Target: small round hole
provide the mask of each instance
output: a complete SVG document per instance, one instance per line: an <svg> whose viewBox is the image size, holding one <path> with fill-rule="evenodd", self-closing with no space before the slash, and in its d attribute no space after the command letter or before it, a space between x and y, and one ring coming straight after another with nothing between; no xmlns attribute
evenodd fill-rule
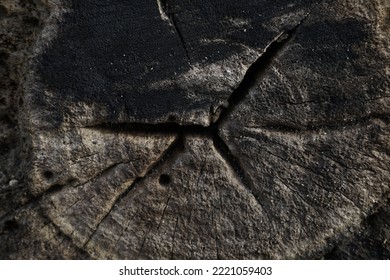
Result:
<svg viewBox="0 0 390 280"><path fill-rule="evenodd" d="M171 180L170 176L166 174L161 174L163 175L160 175L159 179L159 183L162 185L168 185L171 181Z"/></svg>
<svg viewBox="0 0 390 280"><path fill-rule="evenodd" d="M53 178L54 175L53 172L49 171L44 171L43 175L45 178L45 179L49 180Z"/></svg>

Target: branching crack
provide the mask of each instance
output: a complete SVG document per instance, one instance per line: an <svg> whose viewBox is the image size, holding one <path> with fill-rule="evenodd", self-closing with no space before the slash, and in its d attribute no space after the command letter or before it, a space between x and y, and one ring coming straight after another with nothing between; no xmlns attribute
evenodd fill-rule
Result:
<svg viewBox="0 0 390 280"><path fill-rule="evenodd" d="M136 178L131 185L122 192L116 199L112 204L110 209L100 220L97 224L93 231L86 242L84 243L83 247L86 247L93 237L97 231L102 222L111 214L114 208L121 200L125 198L127 194L131 191L144 180L148 177L149 174L153 172L169 158L175 153L180 152L184 148L183 139L179 136L164 152L155 162L155 163L150 166L144 174L144 175Z"/></svg>
<svg viewBox="0 0 390 280"><path fill-rule="evenodd" d="M162 155L146 171L134 180L132 184L123 190L113 202L107 212L96 225L88 239L81 247L85 248L94 236L102 223L112 212L116 205L121 202L124 198L167 160L176 156L184 150L184 145L185 137L189 135L199 135L213 140L215 148L231 167L246 189L252 194L267 216L270 220L270 215L266 207L263 207L259 199L259 195L245 171L241 165L241 161L237 158L219 134L219 126L242 101L249 93L250 89L254 86L257 81L263 77L265 72L293 38L299 28L310 14L307 14L295 27L288 31L284 31L277 35L271 43L266 48L263 53L248 69L242 81L229 97L227 107L221 109L219 116L215 117L212 123L207 127L199 125L182 125L172 122L152 124L140 123L103 123L91 125L86 127L98 130L107 130L111 132L127 132L136 135L178 135L178 137ZM178 25L176 17L166 0L156 0L160 14L162 20L166 21L175 31L179 37L189 63L191 64L190 56L186 42L181 30ZM172 240L172 244L171 259L173 256L176 231L179 223L179 218L177 218ZM161 219L163 218L165 210L164 210Z"/></svg>
<svg viewBox="0 0 390 280"><path fill-rule="evenodd" d="M183 140L186 135L201 135L213 139L214 146L221 155L230 165L238 177L252 195L255 190L238 160L233 154L228 146L219 135L219 126L223 121L231 112L245 97L258 79L261 79L264 73L269 67L273 61L290 41L294 36L299 26L303 23L304 19L291 30L280 33L268 46L263 54L250 66L238 88L232 93L228 100L229 106L221 111L221 113L214 123L207 127L199 125L181 125L175 122L154 124L136 123L123 123L116 124L106 123L90 126L92 128L101 130L118 131L127 131L136 134L148 134L152 133L164 135L175 133L180 135L180 140L176 141L179 145L184 146ZM188 55L184 40L176 24L174 15L169 10L168 3L164 0L157 0L160 13L163 20L169 19L172 26L174 26L179 36ZM132 189L136 184L146 176L138 178L133 184L125 193ZM258 195L254 194L255 198L261 207ZM266 211L266 207L262 208Z"/></svg>

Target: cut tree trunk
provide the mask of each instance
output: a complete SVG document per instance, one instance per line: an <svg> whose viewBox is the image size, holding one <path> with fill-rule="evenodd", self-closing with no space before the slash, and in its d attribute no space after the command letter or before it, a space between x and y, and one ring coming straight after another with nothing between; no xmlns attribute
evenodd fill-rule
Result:
<svg viewBox="0 0 390 280"><path fill-rule="evenodd" d="M390 5L389 1L301 0L297 1L237 0L150 0L146 1L108 0L69 1L65 0L35 1L32 7L17 1L4 1L0 6L1 25L19 30L29 22L22 10L29 8L37 12L30 31L17 40L14 34L1 31L2 60L16 81L4 87L13 92L13 105L3 116L16 112L13 129L20 139L5 154L9 167L0 194L0 254L1 258L120 259L278 259L321 258L390 258L390 220ZM7 58L20 55L20 64Z"/></svg>

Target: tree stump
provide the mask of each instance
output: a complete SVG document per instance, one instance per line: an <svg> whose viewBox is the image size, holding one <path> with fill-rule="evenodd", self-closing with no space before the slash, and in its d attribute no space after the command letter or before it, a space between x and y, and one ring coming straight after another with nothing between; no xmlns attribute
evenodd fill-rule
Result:
<svg viewBox="0 0 390 280"><path fill-rule="evenodd" d="M0 254L1 258L130 259L285 259L318 258L390 258L390 247L386 241L390 236L389 208L390 158L390 6L387 0L365 1L318 0L280 1L256 0L241 1L225 0L151 0L138 2L121 0L50 1L34 1L37 23L32 31L23 37L30 40L16 42L23 64L9 63L16 70L14 102L19 137L11 160L19 175L1 189ZM23 1L3 1L1 11L5 22ZM361 244L369 241L373 250L352 249L353 244ZM13 28L24 26L28 20L14 23ZM7 56L17 52L9 46ZM2 40L2 46L8 47L10 41ZM2 38L14 38L6 33Z"/></svg>

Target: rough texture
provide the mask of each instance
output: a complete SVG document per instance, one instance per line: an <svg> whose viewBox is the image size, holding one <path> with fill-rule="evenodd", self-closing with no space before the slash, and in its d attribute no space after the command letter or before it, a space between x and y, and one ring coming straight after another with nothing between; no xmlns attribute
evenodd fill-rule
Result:
<svg viewBox="0 0 390 280"><path fill-rule="evenodd" d="M280 47L267 68L258 77L244 99L236 106L225 120L221 133L231 149L232 153L246 173L253 192L265 209L271 209L270 216L283 242L293 242L295 246L281 243L281 254L292 257L306 253L309 239L316 240L311 247L327 242L328 238L341 233L347 229L359 226L363 217L367 217L388 194L389 190L389 85L390 78L385 73L390 61L374 31L367 31L367 26L374 26L375 10L366 10L366 14L357 19L358 5L338 5L329 0L314 9L309 18L294 33L287 44Z"/></svg>
<svg viewBox="0 0 390 280"><path fill-rule="evenodd" d="M49 8L41 1L32 1L2 0L0 3L0 164L0 216L2 216L12 209L15 209L29 199L28 188L26 184L25 177L24 163L28 161L27 157L23 152L23 143L18 126L19 122L18 109L21 104L19 99L23 94L23 84L26 78L28 62L32 55L31 49L40 32L44 25L45 21L49 14Z"/></svg>
<svg viewBox="0 0 390 280"><path fill-rule="evenodd" d="M196 2L190 1L164 1L148 0L136 4L125 1L89 1L64 3L71 10L62 15L63 22L50 46L43 52L36 67L38 81L34 81L34 90L31 102L40 108L39 124L56 125L65 122L87 125L105 122L113 123L124 122L159 123L173 121L183 124L200 124L206 126L210 124L210 114L225 102L242 79L247 69L263 52L267 45L282 32L298 24L316 2L305 0L297 1L292 5L286 1L278 1L271 5L270 1L228 2L220 0ZM59 111L54 104L62 107Z"/></svg>
<svg viewBox="0 0 390 280"><path fill-rule="evenodd" d="M389 2L384 0L371 1L311 0L293 1L197 1L153 0L137 3L126 1L0 1L1 44L0 74L5 73L1 118L3 157L0 198L0 258L205 259L389 258L390 104ZM35 20L24 18L28 8ZM21 63L10 59L19 55ZM26 32L17 38L13 32Z"/></svg>
<svg viewBox="0 0 390 280"><path fill-rule="evenodd" d="M260 230L265 219L263 211L256 202L252 194L245 189L235 177L234 171L229 166L214 147L212 139L199 136L190 136L185 139L184 147L178 150L177 157L167 161L144 181L134 186L133 190L123 198L101 224L86 246L87 250L91 250L94 257L103 258L147 258L180 259L257 258L262 257L264 253L259 246L263 241L264 230Z"/></svg>

